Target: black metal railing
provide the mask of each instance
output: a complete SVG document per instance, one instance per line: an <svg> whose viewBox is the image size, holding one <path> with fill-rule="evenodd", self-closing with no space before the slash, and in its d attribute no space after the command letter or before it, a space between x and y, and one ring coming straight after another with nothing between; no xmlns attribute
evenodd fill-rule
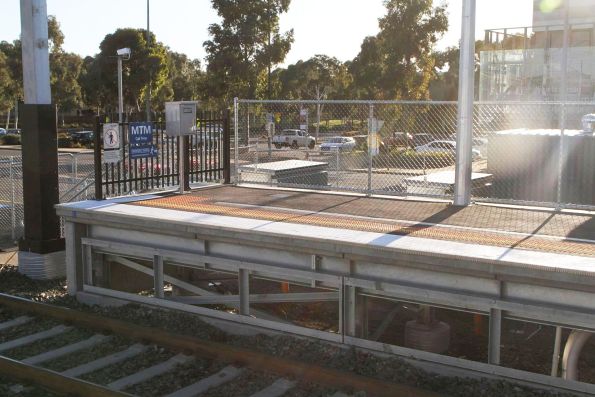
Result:
<svg viewBox="0 0 595 397"><path fill-rule="evenodd" d="M230 174L230 133L229 110L218 112L207 111L198 112L195 133L184 137L169 137L165 130L165 121L160 120L152 122L153 126L152 144L157 148L157 156L135 159L130 158L128 135L130 122L121 123L123 155L122 160L116 163L104 164L102 157L102 134L103 126L107 121L106 117L98 117L95 138L95 187L97 199L124 195L162 190L170 187L179 186L179 168L178 153L181 139L185 139L184 163L186 190L194 183L220 182L229 184Z"/></svg>

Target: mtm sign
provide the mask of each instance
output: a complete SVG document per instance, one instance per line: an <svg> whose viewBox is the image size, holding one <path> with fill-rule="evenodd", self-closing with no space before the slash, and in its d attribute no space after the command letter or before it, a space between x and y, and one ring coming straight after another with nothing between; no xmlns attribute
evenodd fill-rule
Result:
<svg viewBox="0 0 595 397"><path fill-rule="evenodd" d="M131 159L140 159L144 158L157 157L158 153L158 149L153 143L153 124L149 122L133 122L135 123L130 123L129 128L128 140L129 144L129 155Z"/></svg>

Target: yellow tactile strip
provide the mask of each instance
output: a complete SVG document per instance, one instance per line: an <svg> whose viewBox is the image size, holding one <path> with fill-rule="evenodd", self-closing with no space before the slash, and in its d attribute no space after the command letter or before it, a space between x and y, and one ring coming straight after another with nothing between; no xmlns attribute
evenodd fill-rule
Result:
<svg viewBox="0 0 595 397"><path fill-rule="evenodd" d="M547 238L530 235L526 236L500 233L492 231L481 231L455 228L420 225L411 225L403 222L379 220L374 218L362 219L336 214L329 215L320 212L312 214L292 214L282 210L259 208L233 207L233 203L226 205L214 203L212 199L193 195L183 195L129 203L134 205L234 217L300 224L333 228L392 234L484 245L582 256L595 257L595 244L572 241L554 238Z"/></svg>

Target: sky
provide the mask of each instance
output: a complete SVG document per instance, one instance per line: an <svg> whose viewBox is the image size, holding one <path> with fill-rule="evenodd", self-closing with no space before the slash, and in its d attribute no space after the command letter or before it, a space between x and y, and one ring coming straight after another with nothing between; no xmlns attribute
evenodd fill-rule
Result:
<svg viewBox="0 0 595 397"><path fill-rule="evenodd" d="M289 12L281 17L280 23L282 32L293 28L295 41L285 61L286 65L319 54L334 56L343 61L351 60L358 54L363 38L378 33L378 19L384 15L383 0L292 0ZM49 14L56 16L65 35L64 50L84 56L97 54L100 43L106 35L124 27L146 28L146 0L47 0ZM209 38L207 29L209 25L219 20L209 0L150 0L150 29L156 34L157 39L175 51L185 53L193 58L203 59L205 55L202 43ZM485 28L495 28L531 25L533 0L477 0L477 38L482 39ZM12 41L20 36L20 0L0 0L0 40ZM448 0L450 29L437 45L441 49L458 44L460 36L461 13L461 0ZM435 0L437 4L443 0Z"/></svg>

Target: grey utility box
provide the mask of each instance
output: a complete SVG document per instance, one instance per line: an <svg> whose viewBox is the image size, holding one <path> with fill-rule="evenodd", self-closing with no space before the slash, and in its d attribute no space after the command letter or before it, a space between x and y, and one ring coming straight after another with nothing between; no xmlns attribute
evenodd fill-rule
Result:
<svg viewBox="0 0 595 397"><path fill-rule="evenodd" d="M194 101L187 101L183 102L165 102L166 122L166 134L173 137L177 136L188 135L195 132L196 128L197 112L197 106L198 102Z"/></svg>

